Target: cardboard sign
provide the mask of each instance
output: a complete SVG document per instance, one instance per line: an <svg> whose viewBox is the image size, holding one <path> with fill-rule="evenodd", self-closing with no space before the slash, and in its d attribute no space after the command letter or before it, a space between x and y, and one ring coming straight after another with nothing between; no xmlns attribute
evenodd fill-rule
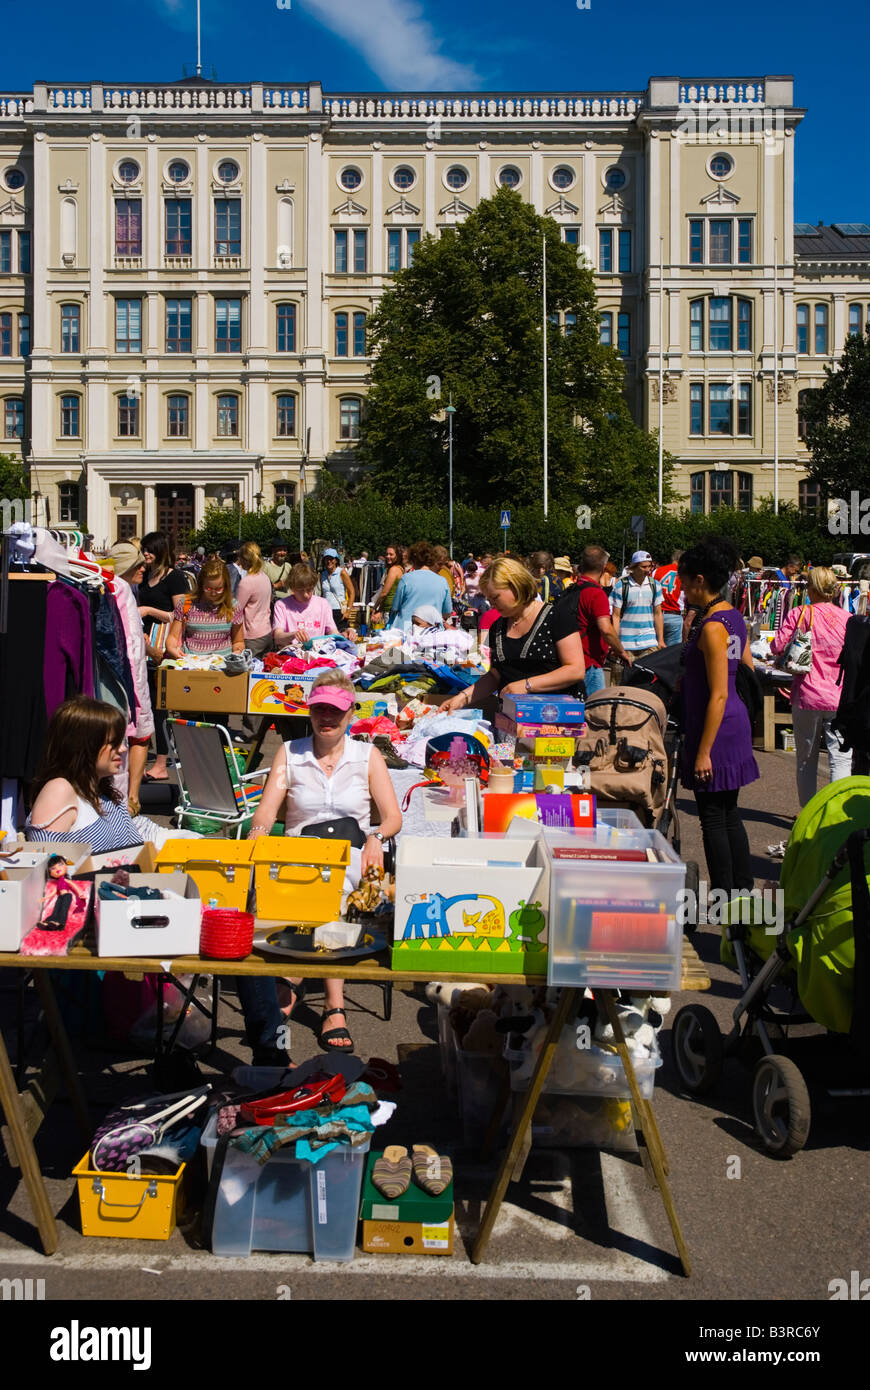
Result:
<svg viewBox="0 0 870 1390"><path fill-rule="evenodd" d="M302 674L286 675L282 673L251 674L248 678L247 713L282 717L307 713L307 699L314 681L324 671L316 669Z"/></svg>

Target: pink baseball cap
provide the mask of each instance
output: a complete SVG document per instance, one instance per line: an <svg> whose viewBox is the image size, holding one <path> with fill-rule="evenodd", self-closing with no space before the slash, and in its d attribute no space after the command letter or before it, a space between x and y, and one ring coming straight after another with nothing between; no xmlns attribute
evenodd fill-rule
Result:
<svg viewBox="0 0 870 1390"><path fill-rule="evenodd" d="M324 684L313 690L308 699L309 707L316 705L328 705L346 712L355 704L355 693L339 686L328 684Z"/></svg>

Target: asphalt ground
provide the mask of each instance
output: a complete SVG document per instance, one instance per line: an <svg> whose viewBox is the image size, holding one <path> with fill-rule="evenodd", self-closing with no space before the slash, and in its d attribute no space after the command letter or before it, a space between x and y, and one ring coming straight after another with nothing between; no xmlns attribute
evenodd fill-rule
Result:
<svg viewBox="0 0 870 1390"><path fill-rule="evenodd" d="M783 1305L831 1299L832 1280L870 1275L867 1204L870 1105L864 1100L829 1102L813 1088L813 1123L806 1149L789 1161L776 1161L762 1152L751 1125L750 1070L736 1060L727 1064L717 1093L696 1100L681 1095L670 1057L670 1023L683 1003L704 1002L725 1030L739 990L737 976L718 962L718 933L702 925L692 938L713 979L710 992L676 996L661 1036L665 1061L656 1078L655 1111L669 1161L671 1190L694 1271L688 1280L679 1271L665 1211L637 1155L580 1150L534 1151L521 1181L510 1187L484 1263L473 1267L468 1257L494 1171L463 1146L462 1131L440 1071L435 1012L421 994L395 992L392 1022L384 1024L380 989L355 985L348 995L348 1018L358 1053L400 1061L404 1086L394 1118L377 1134L378 1144L430 1142L455 1157L457 1244L452 1258L357 1254L350 1265L316 1264L306 1256L255 1253L248 1259L218 1259L202 1246L197 1215L183 1222L166 1243L81 1237L72 1167L82 1156L68 1104L59 1097L38 1134L37 1149L60 1232L60 1249L51 1259L42 1255L20 1174L0 1159L0 1278L42 1278L45 1300L174 1302L263 1300L570 1301L750 1303L777 1305L776 1321L787 1322ZM762 777L740 794L758 884L778 877L779 863L768 855L768 845L786 839L797 807L792 754L756 752ZM94 1117L134 1087L147 1087L146 1058L105 1050L86 1032L73 1040ZM241 1016L235 996L223 994L218 1050L203 1068L206 1076L250 1059L240 1040ZM840 1078L842 1066L816 1028L804 1028L790 1044L806 1069L823 1079ZM292 1023L291 1052L297 1063L317 1053L315 1035L320 999L308 997ZM680 794L683 854L705 868L693 798ZM0 982L4 1030L14 1057L15 983L3 971ZM27 996L27 1056L35 1062L45 1046L31 990Z"/></svg>

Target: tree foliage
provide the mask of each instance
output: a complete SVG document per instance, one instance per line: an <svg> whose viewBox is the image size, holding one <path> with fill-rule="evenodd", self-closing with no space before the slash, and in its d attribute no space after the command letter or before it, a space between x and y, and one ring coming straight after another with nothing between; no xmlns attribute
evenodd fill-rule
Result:
<svg viewBox="0 0 870 1390"><path fill-rule="evenodd" d="M806 440L811 456L807 472L832 497L847 499L855 489L865 498L870 497L870 326L863 335L851 335L847 337L841 360L835 369L825 368L826 381L821 388L807 393L801 412L806 424Z"/></svg>
<svg viewBox="0 0 870 1390"><path fill-rule="evenodd" d="M21 463L12 456L0 453L0 498L6 499L10 501L27 499L30 495L27 481Z"/></svg>
<svg viewBox="0 0 870 1390"><path fill-rule="evenodd" d="M448 402L453 395L454 500L474 505L488 499L517 506L542 499L543 475L542 273L544 237L547 245L547 314L575 316L570 331L548 322L548 457L550 499L578 504L629 492L634 506L655 498L657 489L657 444L633 424L622 394L624 369L617 352L599 343L599 319L592 273L578 264L576 248L563 242L554 220L538 216L517 193L504 188L440 238L426 237L417 245L412 266L398 273L369 322L370 349L375 355L358 453L371 470L376 489L393 498L445 505L448 491Z"/></svg>

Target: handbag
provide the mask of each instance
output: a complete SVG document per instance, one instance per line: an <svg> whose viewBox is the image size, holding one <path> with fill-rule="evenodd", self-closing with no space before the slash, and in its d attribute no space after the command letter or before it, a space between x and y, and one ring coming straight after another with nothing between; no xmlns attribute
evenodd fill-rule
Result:
<svg viewBox="0 0 870 1390"><path fill-rule="evenodd" d="M350 841L352 848L363 849L366 842L366 836L359 824L353 817L339 817L333 819L306 826L299 831L299 836Z"/></svg>
<svg viewBox="0 0 870 1390"><path fill-rule="evenodd" d="M804 675L810 672L812 661L812 639L813 607L809 604L809 626L805 629L801 628L802 617L807 608L802 609L793 635L782 657L782 663L785 669L797 675Z"/></svg>
<svg viewBox="0 0 870 1390"><path fill-rule="evenodd" d="M91 1151L93 1167L98 1171L123 1172L138 1153L160 1143L167 1132L182 1121L187 1121L199 1109L204 1106L211 1088L207 1085L196 1090L154 1097L148 1100L122 1107L112 1112L96 1130Z"/></svg>

